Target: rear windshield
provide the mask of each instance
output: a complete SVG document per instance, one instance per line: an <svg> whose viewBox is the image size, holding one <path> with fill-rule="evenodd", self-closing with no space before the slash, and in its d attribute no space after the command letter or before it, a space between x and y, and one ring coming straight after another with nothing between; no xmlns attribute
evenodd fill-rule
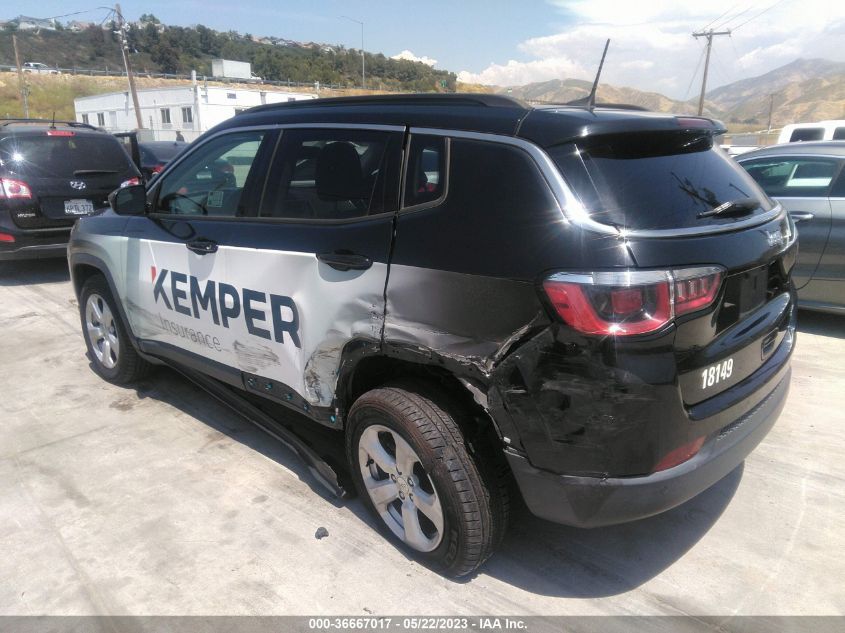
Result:
<svg viewBox="0 0 845 633"><path fill-rule="evenodd" d="M44 177L69 178L87 174L124 174L133 169L129 158L117 140L109 136L85 136L81 135L65 136L47 136L46 132L42 135L30 135L11 137L0 140L0 159L5 169L16 174L33 177Z"/></svg>
<svg viewBox="0 0 845 633"><path fill-rule="evenodd" d="M185 143L157 143L155 144L149 144L141 145L140 149L142 156L146 154L151 160L169 161L179 153L185 147Z"/></svg>
<svg viewBox="0 0 845 633"><path fill-rule="evenodd" d="M750 176L720 149L714 146L712 137L708 134L684 132L650 132L595 136L553 147L548 152L594 220L622 228L655 230L693 227L736 222L771 209L772 203ZM709 212L726 203L750 199L760 204L746 204L732 212L713 215Z"/></svg>

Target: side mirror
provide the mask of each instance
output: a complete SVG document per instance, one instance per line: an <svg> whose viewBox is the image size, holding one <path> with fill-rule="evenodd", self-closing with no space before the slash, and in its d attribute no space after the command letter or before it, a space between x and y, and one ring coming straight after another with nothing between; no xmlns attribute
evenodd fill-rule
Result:
<svg viewBox="0 0 845 633"><path fill-rule="evenodd" d="M129 216L144 215L147 209L146 196L146 188L142 185L132 185L115 190L109 196L109 203L114 212L119 215L125 215Z"/></svg>

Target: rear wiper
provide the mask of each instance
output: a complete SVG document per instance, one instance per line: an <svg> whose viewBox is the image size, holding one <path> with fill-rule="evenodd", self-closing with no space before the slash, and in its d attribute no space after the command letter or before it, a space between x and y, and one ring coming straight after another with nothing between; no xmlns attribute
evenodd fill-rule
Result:
<svg viewBox="0 0 845 633"><path fill-rule="evenodd" d="M77 176L100 174L115 174L119 172L115 170L105 170L93 169L87 170L83 169L81 170L77 170L73 172L73 175L79 177Z"/></svg>
<svg viewBox="0 0 845 633"><path fill-rule="evenodd" d="M724 215L730 215L738 213L744 213L752 211L760 206L759 200L752 198L743 198L726 202L707 211L698 214L696 218L703 218Z"/></svg>

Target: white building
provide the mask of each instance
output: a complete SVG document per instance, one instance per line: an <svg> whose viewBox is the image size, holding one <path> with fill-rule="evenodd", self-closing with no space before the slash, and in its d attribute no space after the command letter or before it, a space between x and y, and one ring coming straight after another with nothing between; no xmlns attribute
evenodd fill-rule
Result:
<svg viewBox="0 0 845 633"><path fill-rule="evenodd" d="M148 140L176 140L178 131L186 141L192 141L202 133L243 110L265 103L275 103L318 98L313 94L230 88L197 84L193 86L170 87L138 90L138 97L143 123ZM135 130L137 125L131 94L127 91L109 93L78 98L74 100L77 121L101 127L111 132L123 132Z"/></svg>

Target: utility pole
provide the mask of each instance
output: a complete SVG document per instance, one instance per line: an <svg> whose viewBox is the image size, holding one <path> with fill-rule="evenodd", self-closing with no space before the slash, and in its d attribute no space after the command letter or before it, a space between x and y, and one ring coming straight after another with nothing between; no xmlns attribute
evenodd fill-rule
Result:
<svg viewBox="0 0 845 633"><path fill-rule="evenodd" d="M767 133L771 133L772 129L772 122L773 110L774 98L777 93L770 93L770 103L768 116Z"/></svg>
<svg viewBox="0 0 845 633"><path fill-rule="evenodd" d="M343 18L353 22L359 24L361 28L361 46L362 68L362 89L366 89L365 61L364 42L364 22L355 19L347 16L340 16Z"/></svg>
<svg viewBox="0 0 845 633"><path fill-rule="evenodd" d="M713 37L721 35L730 35L732 30L716 31L712 29L708 31L700 31L692 33L693 38L707 37L706 52L706 57L701 90L698 108L698 116L702 115L704 103L709 66Z"/></svg>
<svg viewBox="0 0 845 633"><path fill-rule="evenodd" d="M118 20L118 30L116 33L119 37L123 59L136 116L137 128L143 130L143 120L133 74L132 72L128 54L128 47L125 30L125 23L122 14L120 4L115 4L115 10Z"/></svg>
<svg viewBox="0 0 845 633"><path fill-rule="evenodd" d="M17 39L14 34L12 38L19 83L19 90L22 98L24 113L24 117L28 119L29 117L28 94L28 88L25 81L23 72L17 43Z"/></svg>

